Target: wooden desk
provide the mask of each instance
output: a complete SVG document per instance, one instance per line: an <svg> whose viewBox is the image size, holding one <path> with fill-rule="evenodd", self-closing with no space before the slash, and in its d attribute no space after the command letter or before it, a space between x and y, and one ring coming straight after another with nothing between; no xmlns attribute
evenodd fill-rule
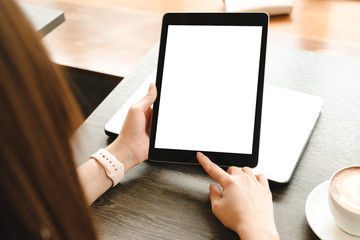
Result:
<svg viewBox="0 0 360 240"><path fill-rule="evenodd" d="M59 10L46 8L30 5L25 4L21 4L20 6L27 16L32 24L35 30L40 33L44 36L50 32L54 29L59 25L65 21L64 12Z"/></svg>
<svg viewBox="0 0 360 240"><path fill-rule="evenodd" d="M335 170L347 165L359 164L360 147L360 61L341 57L282 47L270 44L268 48L266 81L275 85L324 97L325 103L321 115L291 182L287 187L280 189L272 188L276 223L281 239L318 239L308 225L305 216L305 201L312 189L330 177ZM235 234L224 227L211 213L208 195L208 186L211 180L199 167L145 162L130 171L122 183L108 191L93 204L96 221L103 239L238 239ZM158 50L156 46L115 89L91 115L80 128L76 134L83 140L78 149L84 150L76 155L79 164L87 159L96 150L107 145L110 140L104 133L104 125L133 92L155 70Z"/></svg>
<svg viewBox="0 0 360 240"><path fill-rule="evenodd" d="M48 48L54 61L62 65L118 76L126 76L159 39L162 14L171 11L223 11L222 0L151 0L90 0L86 1L80 0L19 0L21 2L63 10L66 14L67 21L50 34L44 38L44 42ZM269 30L269 42L289 47L338 55L360 58L360 29L357 25L360 21L360 1L348 0L295 0L293 11L291 15L271 18Z"/></svg>

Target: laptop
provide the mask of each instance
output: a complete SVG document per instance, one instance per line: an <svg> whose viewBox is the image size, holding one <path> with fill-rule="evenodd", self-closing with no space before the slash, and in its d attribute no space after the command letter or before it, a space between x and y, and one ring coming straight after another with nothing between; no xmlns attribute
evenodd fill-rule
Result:
<svg viewBox="0 0 360 240"><path fill-rule="evenodd" d="M311 135L321 111L324 102L322 98L312 95L265 84L264 91L261 127L259 157L258 165L254 169L255 174L264 173L270 181L280 185L286 185L291 179L298 163ZM112 117L105 126L105 131L107 135L112 136L119 134L129 107L146 95L150 82L155 83L156 76L156 72L153 72Z"/></svg>

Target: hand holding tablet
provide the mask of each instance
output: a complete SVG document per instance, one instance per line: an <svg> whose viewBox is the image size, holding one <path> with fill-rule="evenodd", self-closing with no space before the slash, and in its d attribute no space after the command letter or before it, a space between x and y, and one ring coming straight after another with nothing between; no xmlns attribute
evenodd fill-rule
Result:
<svg viewBox="0 0 360 240"><path fill-rule="evenodd" d="M266 13L171 13L164 16L163 22L157 73L156 85L158 90L158 97L154 104L150 140L149 159L156 161L187 163L197 164L195 153L199 151L203 152L219 165L228 166L243 166L256 167L258 160L261 115L268 18Z"/></svg>

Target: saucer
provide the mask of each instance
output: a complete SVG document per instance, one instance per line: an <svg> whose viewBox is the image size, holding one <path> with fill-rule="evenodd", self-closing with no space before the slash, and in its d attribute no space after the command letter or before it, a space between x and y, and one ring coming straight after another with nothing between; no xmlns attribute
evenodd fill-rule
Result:
<svg viewBox="0 0 360 240"><path fill-rule="evenodd" d="M307 199L306 204L305 210L307 221L311 228L318 237L322 239L331 240L335 240L339 239L346 240L360 240L360 237L357 237L350 235L339 228L334 221L329 209L328 202L328 194L329 180L322 183L312 190Z"/></svg>

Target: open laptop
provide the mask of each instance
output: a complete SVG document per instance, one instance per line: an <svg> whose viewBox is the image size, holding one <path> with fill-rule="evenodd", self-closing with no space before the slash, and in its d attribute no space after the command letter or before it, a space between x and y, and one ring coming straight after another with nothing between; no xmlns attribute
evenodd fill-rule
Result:
<svg viewBox="0 0 360 240"><path fill-rule="evenodd" d="M264 173L272 181L279 184L287 184L290 180L299 161L313 130L321 111L324 102L322 98L307 94L281 88L265 84L264 92L261 129L259 159L257 167L253 170L257 173ZM145 81L133 94L107 123L105 126L105 132L110 136L117 135L120 131L128 110L130 106L140 100L147 92L150 82L155 83L156 75L154 71Z"/></svg>

